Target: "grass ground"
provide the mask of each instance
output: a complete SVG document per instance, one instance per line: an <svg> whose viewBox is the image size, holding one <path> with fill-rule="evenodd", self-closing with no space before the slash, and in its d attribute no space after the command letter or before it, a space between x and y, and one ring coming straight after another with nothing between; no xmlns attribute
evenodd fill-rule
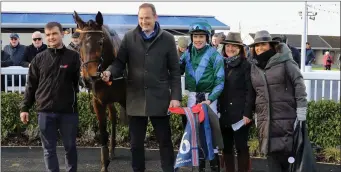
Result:
<svg viewBox="0 0 341 172"><path fill-rule="evenodd" d="M325 70L325 67L322 65L313 65L312 68L312 70ZM331 70L334 71L340 71L340 69L338 69L336 65L332 65Z"/></svg>

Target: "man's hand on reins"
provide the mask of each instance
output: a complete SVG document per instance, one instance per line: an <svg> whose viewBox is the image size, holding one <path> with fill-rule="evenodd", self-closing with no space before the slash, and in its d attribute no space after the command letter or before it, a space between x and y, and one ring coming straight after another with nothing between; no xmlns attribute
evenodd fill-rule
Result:
<svg viewBox="0 0 341 172"><path fill-rule="evenodd" d="M102 80L105 82L109 82L111 74L111 72L109 71L104 71L101 75Z"/></svg>
<svg viewBox="0 0 341 172"><path fill-rule="evenodd" d="M169 108L173 108L172 107L174 108L176 107L180 107L180 105L181 105L179 100L171 100L169 107Z"/></svg>

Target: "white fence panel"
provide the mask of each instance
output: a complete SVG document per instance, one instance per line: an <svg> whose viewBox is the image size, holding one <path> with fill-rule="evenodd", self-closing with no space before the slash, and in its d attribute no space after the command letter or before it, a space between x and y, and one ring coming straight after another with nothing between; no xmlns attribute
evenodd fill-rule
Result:
<svg viewBox="0 0 341 172"><path fill-rule="evenodd" d="M328 99L338 101L340 101L340 71L313 71L309 72L303 72L302 74L304 78L305 82L307 88L308 100L315 100ZM14 75L23 75L27 77L28 69L23 67L17 66L12 66L8 67L1 68L2 81L4 80L5 89L3 90L6 92L18 92L22 93L25 91L25 87L20 85L22 81L20 76L19 78L19 85L14 85ZM183 76L181 79L182 90L182 94L185 95L187 94L187 90L185 90L185 81ZM12 79L11 83L8 83L8 78L11 77ZM85 89L81 89L81 91L86 91Z"/></svg>

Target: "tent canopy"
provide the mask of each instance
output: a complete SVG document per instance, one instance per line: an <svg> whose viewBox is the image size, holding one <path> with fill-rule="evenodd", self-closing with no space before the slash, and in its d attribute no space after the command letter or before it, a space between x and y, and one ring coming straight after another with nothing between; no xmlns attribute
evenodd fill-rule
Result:
<svg viewBox="0 0 341 172"><path fill-rule="evenodd" d="M64 28L75 28L76 26L72 14L74 13L45 13L11 12L2 12L1 15L2 28L43 28L47 22L55 21L61 23ZM218 20L213 16L173 16L159 15L158 20L160 24L163 29L187 30L190 24L197 21L204 20L208 22L212 26L213 30L230 30L229 26L223 23ZM102 14L104 19L104 23L110 27L114 28L131 29L137 27L138 19L137 15L115 14ZM91 19L95 20L96 13L79 13L79 15L83 21L87 21Z"/></svg>

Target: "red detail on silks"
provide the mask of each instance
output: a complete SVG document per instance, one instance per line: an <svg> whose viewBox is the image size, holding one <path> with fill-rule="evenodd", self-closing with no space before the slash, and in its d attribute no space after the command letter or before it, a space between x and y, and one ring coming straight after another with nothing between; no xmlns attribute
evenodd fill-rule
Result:
<svg viewBox="0 0 341 172"><path fill-rule="evenodd" d="M199 114L199 122L202 123L200 122L204 121L205 117L204 111L202 107L202 104L198 104L194 106L191 109L194 115L195 114ZM169 108L168 110L172 113L179 115L184 115L186 114L185 111L183 107L177 107L175 108Z"/></svg>

